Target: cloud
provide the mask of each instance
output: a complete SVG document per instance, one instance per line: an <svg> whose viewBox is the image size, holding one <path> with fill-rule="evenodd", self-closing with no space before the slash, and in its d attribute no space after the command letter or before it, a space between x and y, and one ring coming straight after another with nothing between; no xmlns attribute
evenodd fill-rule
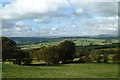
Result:
<svg viewBox="0 0 120 80"><path fill-rule="evenodd" d="M51 30L53 31L57 31L57 27L52 27Z"/></svg>
<svg viewBox="0 0 120 80"><path fill-rule="evenodd" d="M49 22L49 18L41 17L42 18L37 18L33 19L34 22L41 23L48 23Z"/></svg>
<svg viewBox="0 0 120 80"><path fill-rule="evenodd" d="M31 26L31 24L20 21L17 21L15 25L17 26L15 27L22 27Z"/></svg>
<svg viewBox="0 0 120 80"><path fill-rule="evenodd" d="M114 33L118 31L118 16L117 14L118 4L113 2L97 2L93 1L89 2L83 2L88 0L81 1L73 0L64 0L60 1L56 0L37 0L39 1L31 0L17 0L9 4L7 4L2 8L3 14L2 13L3 19L3 24L2 22L3 31L3 35L12 36L56 36L73 36L90 35L109 34Z"/></svg>
<svg viewBox="0 0 120 80"><path fill-rule="evenodd" d="M71 4L76 7L76 13L80 14L78 13L81 12L83 13L83 11L85 15L85 12L88 16L91 12L94 13L95 13L99 15L108 16L114 16L118 15L118 3L116 2L83 2L75 1L71 0Z"/></svg>
<svg viewBox="0 0 120 80"><path fill-rule="evenodd" d="M4 29L6 28L9 29L15 27L15 25L13 21L9 20L2 20L1 24L2 23L1 25L3 30Z"/></svg>
<svg viewBox="0 0 120 80"><path fill-rule="evenodd" d="M119 0L80 0L82 1L78 0L71 0L69 1L76 2L119 2Z"/></svg>
<svg viewBox="0 0 120 80"><path fill-rule="evenodd" d="M118 7L117 4L119 3L115 2L97 2L93 1L89 2L89 1L87 2L75 0L60 0L62 1L56 0L40 0L36 1L32 0L17 0L9 4L2 8L2 13L3 19L18 19L33 18L42 17L46 15L51 16L66 16L78 14L81 16L87 16L91 15L91 12L93 12L97 14L101 14L106 16L110 16L117 15L117 11Z"/></svg>
<svg viewBox="0 0 120 80"><path fill-rule="evenodd" d="M32 0L17 0L12 3L7 5L2 9L3 15L3 19L18 19L29 18L41 16L44 14L53 13L55 14L57 11L58 10L59 10L63 8L67 7L70 5L66 2L68 1L62 0L61 1L55 0L40 0L36 1Z"/></svg>

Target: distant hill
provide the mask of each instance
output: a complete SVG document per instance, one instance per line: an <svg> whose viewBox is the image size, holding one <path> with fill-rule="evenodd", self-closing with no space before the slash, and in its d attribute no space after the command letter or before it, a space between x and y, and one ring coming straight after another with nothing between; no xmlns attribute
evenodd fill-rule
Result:
<svg viewBox="0 0 120 80"><path fill-rule="evenodd" d="M95 38L108 39L118 39L118 36L116 35L111 35L105 34L107 35L102 35L94 36Z"/></svg>
<svg viewBox="0 0 120 80"><path fill-rule="evenodd" d="M72 37L45 37L47 38L39 37L8 37L13 40L18 44L25 44L32 43L43 42L47 42L60 41L66 39L72 39L77 38L75 39L80 38L93 38L97 39L95 38L100 39L118 39L118 36L112 35L99 35L95 36L84 36L80 37L82 36Z"/></svg>
<svg viewBox="0 0 120 80"><path fill-rule="evenodd" d="M64 40L61 38L49 38L35 37L8 37L13 40L18 44L26 44L30 43L43 42L48 42L57 41Z"/></svg>

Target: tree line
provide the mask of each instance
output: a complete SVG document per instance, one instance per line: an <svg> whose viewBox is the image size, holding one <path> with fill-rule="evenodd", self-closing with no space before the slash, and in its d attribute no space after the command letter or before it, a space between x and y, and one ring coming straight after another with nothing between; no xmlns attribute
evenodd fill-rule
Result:
<svg viewBox="0 0 120 80"><path fill-rule="evenodd" d="M78 53L78 51L75 50L77 50L74 42L70 40L66 40L57 45L55 45L47 47L43 46L43 47L37 49L27 50L22 50L18 47L17 47L16 43L12 40L11 40L6 37L1 37L2 43L2 62L4 63L6 61L12 62L13 64L17 64L19 65L24 64L26 65L31 64L33 59L36 58L37 58L38 62L39 60L43 60L46 64L51 65L55 64L76 62L83 63L95 62L99 63L104 62L104 63L108 63L109 58L108 56L110 55L106 54L102 54L104 53L108 53L107 51L103 50L97 51L97 52L88 48L81 48ZM112 57L112 61L115 63L120 63L120 53L119 55L117 51L115 51L113 56ZM76 57L80 59L76 61L74 61L74 58L76 58Z"/></svg>
<svg viewBox="0 0 120 80"><path fill-rule="evenodd" d="M31 63L33 58L37 55L37 58L40 59L44 60L46 63L47 64L57 64L61 61L63 63L69 62L73 60L74 59L75 49L76 51L74 42L68 40L64 40L66 41L60 43L59 45L55 46L43 47L39 49L33 50L21 50L21 49L17 47L16 43L12 40L9 39L5 37L2 37L2 62L4 63L5 61L9 61L15 63L13 64L17 64L21 65L21 63L25 64L29 64Z"/></svg>

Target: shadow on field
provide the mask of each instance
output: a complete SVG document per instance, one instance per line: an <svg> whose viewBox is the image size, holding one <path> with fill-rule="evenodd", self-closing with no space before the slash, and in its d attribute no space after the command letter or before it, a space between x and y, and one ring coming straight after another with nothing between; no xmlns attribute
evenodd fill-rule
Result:
<svg viewBox="0 0 120 80"><path fill-rule="evenodd" d="M34 64L24 65L23 63L23 66L68 66L64 64L56 64L52 65L42 64Z"/></svg>

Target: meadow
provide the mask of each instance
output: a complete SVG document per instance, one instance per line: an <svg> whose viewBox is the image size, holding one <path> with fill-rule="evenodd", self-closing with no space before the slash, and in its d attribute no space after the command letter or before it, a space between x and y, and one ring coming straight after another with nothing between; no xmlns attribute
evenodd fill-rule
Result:
<svg viewBox="0 0 120 80"><path fill-rule="evenodd" d="M91 44L94 45L97 44L97 45L103 45L107 43L104 43L106 41L106 39L94 39L94 38L73 38L73 39L70 39L71 40L76 44L76 46L79 46L82 45L85 46L85 45L89 45ZM24 44L24 45L21 45L19 47L21 47L22 49L26 49L26 48L39 48L43 46L46 46L47 47L47 46L58 45L59 43L63 41L52 41L52 42L38 42L38 43ZM112 43L118 43L118 40L117 39L113 39L111 40ZM68 39L69 40L69 39Z"/></svg>
<svg viewBox="0 0 120 80"><path fill-rule="evenodd" d="M60 64L58 65L50 65L52 66L46 65L44 64L39 61L35 61L35 59L32 64L28 66L22 65L17 65L7 62L3 63L2 66L2 77L5 78L118 78L119 74L118 73L118 64L115 64L111 62L113 61L109 61L110 63L79 63ZM104 43L105 39L97 39L83 38L75 39L75 38L71 40L77 45L75 46L86 45L91 45L89 44L96 45L94 44L102 45L107 44L109 43ZM18 45L23 49L29 48L27 49L39 48L43 46L47 46L46 47L59 44L62 41L54 41L52 42L48 42L32 43L30 44ZM112 42L113 43L117 43L118 41L117 39L113 39ZM106 49L103 50L106 50L114 49L116 50L117 48L110 48ZM110 54L109 57L113 56L114 55Z"/></svg>
<svg viewBox="0 0 120 80"><path fill-rule="evenodd" d="M10 64L3 64L2 67L3 72L2 74L3 78L118 78L118 64L107 64L99 63L101 64L94 63L96 64L92 63L84 63L86 64L79 63L73 64L73 63L71 64L66 64L56 65L50 66L42 65L26 66L22 66Z"/></svg>

